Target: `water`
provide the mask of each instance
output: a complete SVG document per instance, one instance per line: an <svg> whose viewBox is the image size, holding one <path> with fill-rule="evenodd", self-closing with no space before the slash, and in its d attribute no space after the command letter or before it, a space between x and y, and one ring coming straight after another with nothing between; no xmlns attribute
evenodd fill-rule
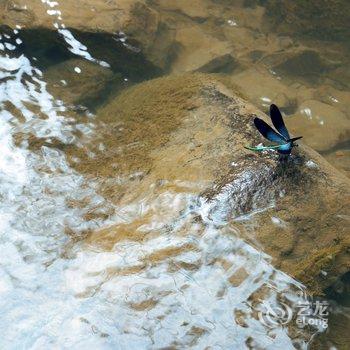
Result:
<svg viewBox="0 0 350 350"><path fill-rule="evenodd" d="M237 65L230 60L208 69L224 73L231 83L238 85L251 101L264 109L275 100L290 117L291 130L307 136L308 142L319 150L343 172L348 175L348 142L349 118L347 107L349 96L347 76L340 73L348 58L346 44L336 42L326 51L323 43L315 39L263 33L262 7L245 7L238 3L228 11L222 12L225 4L201 2L174 9L170 1L157 6L177 30L177 39L181 44L169 66L160 68L149 62L127 33L106 34L107 39L75 33L67 27L58 2L43 1L26 7L34 11L44 11L52 24L48 40L31 35L19 22L14 31L4 27L0 39L0 123L1 153L0 158L1 230L0 285L2 318L0 346L5 349L81 348L116 349L180 348L245 349L306 348L316 328L296 331L281 324L267 325L257 316L265 301L280 308L282 301L294 311L308 292L301 284L272 266L270 256L242 240L239 227L226 220L223 214L229 210L224 200L208 204L199 195L208 185L208 181L156 180L141 187L132 182L146 175L147 166L130 166L130 172L119 176L95 172L88 167L81 171L82 164L96 162L96 148L102 151L109 145L100 137L107 127L99 118L99 108L115 93L138 81L170 71L176 73L199 68L206 62L208 47L213 58L235 51ZM117 152L127 154L129 148L145 151L141 143L121 144ZM321 53L323 61L312 54L303 54L293 61L285 60L282 56L295 57L306 48ZM100 69L100 82L94 88L88 85L93 79L95 65ZM124 196L121 200L110 195L109 188L118 186ZM300 76L294 65L305 67L310 76ZM85 104L82 95L97 91ZM252 225L251 217L239 218L247 225ZM341 48L341 56L334 57L334 51ZM46 51L53 37L56 43ZM118 132L127 133L122 124ZM51 73L60 64L61 70ZM159 44L159 56L164 47Z"/></svg>

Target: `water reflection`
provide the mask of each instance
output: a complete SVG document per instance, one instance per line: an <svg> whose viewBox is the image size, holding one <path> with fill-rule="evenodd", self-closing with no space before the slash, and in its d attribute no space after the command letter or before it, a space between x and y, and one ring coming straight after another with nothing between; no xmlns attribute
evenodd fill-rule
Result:
<svg viewBox="0 0 350 350"><path fill-rule="evenodd" d="M121 223L93 233L84 245L75 246L76 256L65 273L67 288L80 298L87 298L93 307L94 311L82 316L107 336L110 342L139 348L189 347L202 348L209 345L224 348L239 347L252 341L257 348L275 345L293 349L293 342L282 327L268 328L257 319L256 311L262 299L268 300L273 305L278 305L280 297L295 306L299 297L294 293L303 287L271 266L268 257L245 243L237 235L237 231L224 225L220 218L220 224L208 218L206 205L198 203L197 196L191 196L185 193L173 193L166 191L139 204L140 208L128 208L130 212L119 215ZM305 336L301 333L293 340L305 348ZM108 319L102 321L106 301L108 305ZM132 234L122 234L129 230ZM104 251L107 246L110 252Z"/></svg>

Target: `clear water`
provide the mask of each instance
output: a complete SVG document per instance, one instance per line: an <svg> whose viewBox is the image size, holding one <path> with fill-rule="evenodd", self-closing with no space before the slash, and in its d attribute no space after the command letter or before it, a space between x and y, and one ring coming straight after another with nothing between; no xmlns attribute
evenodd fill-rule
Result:
<svg viewBox="0 0 350 350"><path fill-rule="evenodd" d="M282 325L265 326L257 316L264 300L278 306L283 299L293 310L306 292L301 284L272 266L270 257L243 241L237 228L222 219L226 206L205 203L198 195L207 183L156 183L123 206L118 206L100 193L99 186L105 179L94 179L71 168L63 147L55 147L55 142L84 149L97 140L99 129L94 106L72 114L73 107L48 91L45 68L44 57L33 57L21 50L23 39L20 27L11 33L5 30L0 39L0 196L1 233L0 280L1 305L0 344L1 349L45 349L50 348L91 349L158 349L162 348L225 349L281 349L306 348L315 329L294 333ZM80 42L64 25L64 20L57 11L59 4L43 1L66 51L107 69L109 60L95 59L84 42ZM269 63L267 59L247 69L242 69L231 75L233 82L245 81L246 95L263 108L275 97L275 88L268 77L263 96L255 87L254 71L263 73L255 75L256 80L275 72L266 73ZM330 104L348 121L345 109L347 89L339 89L323 81L308 88L314 95L324 90L323 98L335 99ZM313 111L307 103L297 107L307 120L314 116L318 121L313 131L327 134L318 104ZM342 140L328 149L320 145L320 149L332 160L346 157L347 147ZM245 28L246 15L243 8L226 28ZM286 93L299 81L281 74ZM78 65L71 74L83 76L85 72ZM122 38L127 50L136 55L134 47ZM127 238L118 240L108 236L126 233ZM31 147L32 139L44 141L39 147ZM178 72L181 59L172 69ZM126 81L131 77L125 73L121 78ZM232 276L240 276L237 282L232 282ZM197 57L182 57L188 61ZM348 173L342 162L341 170ZM244 219L249 226L250 218Z"/></svg>

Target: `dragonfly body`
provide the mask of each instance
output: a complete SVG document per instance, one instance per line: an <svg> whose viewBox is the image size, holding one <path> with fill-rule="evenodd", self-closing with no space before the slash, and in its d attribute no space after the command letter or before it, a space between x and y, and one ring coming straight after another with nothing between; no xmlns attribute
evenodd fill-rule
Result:
<svg viewBox="0 0 350 350"><path fill-rule="evenodd" d="M254 123L259 132L267 139L272 142L277 143L277 145L271 146L261 146L253 147L247 146L246 148L254 151L275 150L279 153L283 155L290 155L292 148L296 146L295 141L303 137L291 138L287 129L284 123L281 113L276 105L272 104L270 107L270 115L272 122L274 126L278 132L277 132L261 119L256 117L254 120Z"/></svg>

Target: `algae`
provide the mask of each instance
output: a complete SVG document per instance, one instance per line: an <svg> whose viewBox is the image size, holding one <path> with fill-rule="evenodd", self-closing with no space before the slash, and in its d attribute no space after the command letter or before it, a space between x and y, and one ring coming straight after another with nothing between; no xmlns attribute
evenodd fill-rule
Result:
<svg viewBox="0 0 350 350"><path fill-rule="evenodd" d="M333 274L334 270L335 258L339 254L344 250L344 246L339 242L333 246L322 248L315 252L310 252L309 256L306 257L299 263L294 267L294 276L298 279L304 282L309 287L312 294L321 295L324 293L319 284L315 278L315 276L321 276L324 274Z"/></svg>
<svg viewBox="0 0 350 350"><path fill-rule="evenodd" d="M151 151L163 145L168 141L170 133L177 128L188 111L196 107L196 101L195 96L199 94L200 89L205 79L205 75L198 74L174 76L147 81L125 90L99 110L97 114L98 128L98 136L94 145L88 145L90 151L96 155L89 159L83 149L72 149L68 154L69 158L78 157L81 161L72 163L79 171L89 175L106 177L127 176L137 172L148 173L152 167ZM100 143L104 144L103 149L99 149Z"/></svg>

